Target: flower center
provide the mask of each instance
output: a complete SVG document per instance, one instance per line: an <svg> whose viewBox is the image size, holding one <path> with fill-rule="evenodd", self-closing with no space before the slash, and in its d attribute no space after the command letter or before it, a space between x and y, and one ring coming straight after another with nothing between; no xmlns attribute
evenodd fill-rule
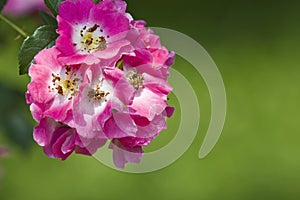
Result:
<svg viewBox="0 0 300 200"><path fill-rule="evenodd" d="M135 71L129 71L126 75L127 80L128 80L133 87L137 90L143 87L144 78L143 78L141 74L139 74Z"/></svg>
<svg viewBox="0 0 300 200"><path fill-rule="evenodd" d="M97 50L104 50L108 47L107 46L106 40L102 33L103 31L101 28L98 32L99 25L96 24L91 27L84 26L80 31L81 43L80 41L81 46L80 50L83 52L87 52L90 53ZM74 43L75 46L78 44Z"/></svg>
<svg viewBox="0 0 300 200"><path fill-rule="evenodd" d="M76 78L76 74L71 74L71 70L69 66L67 66L66 69L65 78L63 78L58 74L56 74L56 75L52 73L52 85L50 86L48 86L50 92L57 92L57 94L68 97L68 100L70 100L75 96L77 95L79 87L78 84L79 86L78 82L81 80L78 78Z"/></svg>
<svg viewBox="0 0 300 200"><path fill-rule="evenodd" d="M93 102L98 102L102 100L104 100L106 103L107 101L106 97L111 93L107 92L106 92L102 90L101 90L99 85L96 85L95 89L90 90L88 93L88 95L89 99L95 101Z"/></svg>

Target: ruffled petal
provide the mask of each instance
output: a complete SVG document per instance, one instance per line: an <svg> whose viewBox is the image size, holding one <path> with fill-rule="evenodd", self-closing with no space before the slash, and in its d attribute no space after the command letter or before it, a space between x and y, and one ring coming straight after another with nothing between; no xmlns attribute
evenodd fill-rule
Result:
<svg viewBox="0 0 300 200"><path fill-rule="evenodd" d="M155 116L162 113L166 107L167 106L164 100L157 94L146 88L143 89L138 91L135 96L132 103L129 107L133 109L134 110L133 114L138 115L145 117L150 121L152 121Z"/></svg>
<svg viewBox="0 0 300 200"><path fill-rule="evenodd" d="M120 168L124 168L126 163L138 163L140 162L142 158L143 152L142 148L140 146L132 147L132 148L124 146L119 140L114 140L110 143L110 147L109 148L113 150L113 160L116 167Z"/></svg>

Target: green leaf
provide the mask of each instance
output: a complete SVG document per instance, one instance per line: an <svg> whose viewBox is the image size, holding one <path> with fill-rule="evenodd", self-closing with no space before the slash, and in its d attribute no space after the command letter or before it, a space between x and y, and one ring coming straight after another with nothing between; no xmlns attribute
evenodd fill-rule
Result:
<svg viewBox="0 0 300 200"><path fill-rule="evenodd" d="M57 22L55 18L46 12L41 10L40 12L39 10L39 14L42 20L45 24L50 25L57 26Z"/></svg>
<svg viewBox="0 0 300 200"><path fill-rule="evenodd" d="M27 107L24 103L24 96L23 92L17 91L10 87L0 83L0 96L1 100L0 109L4 114L0 114L0 124L1 132L11 141L24 149L28 149L33 144L32 139L32 134L33 126L30 114Z"/></svg>
<svg viewBox="0 0 300 200"><path fill-rule="evenodd" d="M36 54L40 51L46 48L48 48L54 45L55 41L58 36L56 32L56 27L54 26L49 25L45 25L36 29L32 36L26 38L23 43L19 52L19 71L20 75L28 74L28 70L29 66L33 63L33 59Z"/></svg>
<svg viewBox="0 0 300 200"><path fill-rule="evenodd" d="M95 4L98 4L100 1L101 0L93 0Z"/></svg>
<svg viewBox="0 0 300 200"><path fill-rule="evenodd" d="M44 0L44 2L49 9L50 9L54 16L56 16L58 13L58 8L60 3L64 1L65 0Z"/></svg>
<svg viewBox="0 0 300 200"><path fill-rule="evenodd" d="M7 1L8 0L0 0L0 10L1 12L4 7Z"/></svg>

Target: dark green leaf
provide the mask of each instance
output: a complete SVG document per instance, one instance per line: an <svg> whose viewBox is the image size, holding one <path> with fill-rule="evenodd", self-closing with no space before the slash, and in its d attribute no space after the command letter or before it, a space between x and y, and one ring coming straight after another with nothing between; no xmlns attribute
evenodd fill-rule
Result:
<svg viewBox="0 0 300 200"><path fill-rule="evenodd" d="M50 9L54 16L56 16L58 13L58 8L60 3L64 1L65 0L44 0L45 3L48 8Z"/></svg>
<svg viewBox="0 0 300 200"><path fill-rule="evenodd" d="M45 24L50 25L57 26L57 22L55 18L47 13L48 12L43 11L39 11L39 14L42 20Z"/></svg>
<svg viewBox="0 0 300 200"><path fill-rule="evenodd" d="M99 0L93 0L94 2L95 3L97 4L101 1Z"/></svg>
<svg viewBox="0 0 300 200"><path fill-rule="evenodd" d="M26 38L23 43L20 50L19 55L19 71L20 75L22 75L28 73L28 69L31 64L32 64L34 56L40 51L46 48L53 46L55 41L57 37L56 28L57 27L49 25L45 25L40 27L34 32L32 36Z"/></svg>
<svg viewBox="0 0 300 200"><path fill-rule="evenodd" d="M18 145L24 149L27 149L33 144L32 139L32 134L33 126L30 119L31 119L27 106L24 103L24 96L23 92L17 91L0 83L0 96L1 100L0 109L2 113L0 116L0 124L1 132L9 139L14 143Z"/></svg>
<svg viewBox="0 0 300 200"><path fill-rule="evenodd" d="M7 1L8 0L0 0L0 12L1 12L5 5Z"/></svg>
<svg viewBox="0 0 300 200"><path fill-rule="evenodd" d="M28 149L32 144L32 132L33 128L31 124L28 119L28 116L27 116L22 113L17 111L13 112L10 111L7 115L7 116L3 121L3 128L6 135L10 140L24 149Z"/></svg>

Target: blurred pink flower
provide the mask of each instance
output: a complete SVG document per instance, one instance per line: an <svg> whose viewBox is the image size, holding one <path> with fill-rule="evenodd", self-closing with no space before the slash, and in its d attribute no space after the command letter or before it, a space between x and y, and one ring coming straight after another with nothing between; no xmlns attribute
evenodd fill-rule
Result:
<svg viewBox="0 0 300 200"><path fill-rule="evenodd" d="M0 146L0 158L3 157L5 157L9 155L9 151L8 148L7 148L4 146Z"/></svg>
<svg viewBox="0 0 300 200"><path fill-rule="evenodd" d="M7 147L3 146L0 145L0 161L1 159L2 158L7 157L9 154L9 149ZM0 179L1 181L1 177L3 176L3 170L1 168L1 164L0 166Z"/></svg>
<svg viewBox="0 0 300 200"><path fill-rule="evenodd" d="M8 0L6 5L5 6L3 11L4 13L12 16L16 16L28 14L39 10L46 9L46 7L44 3L44 0Z"/></svg>

